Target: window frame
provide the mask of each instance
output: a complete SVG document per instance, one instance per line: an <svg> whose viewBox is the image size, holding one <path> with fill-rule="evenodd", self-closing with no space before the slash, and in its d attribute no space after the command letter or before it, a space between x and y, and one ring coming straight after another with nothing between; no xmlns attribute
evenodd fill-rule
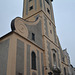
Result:
<svg viewBox="0 0 75 75"><path fill-rule="evenodd" d="M36 55L34 51L32 51L31 56L31 68L34 70L36 70Z"/></svg>
<svg viewBox="0 0 75 75"><path fill-rule="evenodd" d="M47 11L50 15L50 11L47 7Z"/></svg>
<svg viewBox="0 0 75 75"><path fill-rule="evenodd" d="M29 11L31 11L33 9L33 5L29 7Z"/></svg>
<svg viewBox="0 0 75 75"><path fill-rule="evenodd" d="M66 75L66 68L64 66L64 75Z"/></svg>
<svg viewBox="0 0 75 75"><path fill-rule="evenodd" d="M36 34L32 33L32 40L35 41L35 35Z"/></svg>
<svg viewBox="0 0 75 75"><path fill-rule="evenodd" d="M56 58L56 54L54 52L53 55L53 63L55 67L57 64Z"/></svg>

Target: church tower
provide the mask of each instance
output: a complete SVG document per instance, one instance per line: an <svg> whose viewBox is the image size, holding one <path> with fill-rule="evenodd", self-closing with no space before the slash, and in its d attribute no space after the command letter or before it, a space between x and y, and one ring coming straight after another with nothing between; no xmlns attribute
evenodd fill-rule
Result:
<svg viewBox="0 0 75 75"><path fill-rule="evenodd" d="M26 19L30 17L35 15L36 14L40 13L41 12L45 14L50 20L54 22L54 17L53 13L52 2L54 0L24 0L23 11L23 18Z"/></svg>
<svg viewBox="0 0 75 75"><path fill-rule="evenodd" d="M52 4L53 0L24 0L23 11L23 19L30 21L35 21L36 17L39 17L40 15L42 22L42 28L43 30L42 29L43 35L47 35L55 44L56 42L56 30L54 18L53 9ZM45 28L44 29L44 27L45 27Z"/></svg>
<svg viewBox="0 0 75 75"><path fill-rule="evenodd" d="M60 63L61 59L60 58L60 53L59 42L56 32L56 28L54 18L53 9L52 4L53 0L24 0L23 16L23 20L24 19L28 21L32 21L32 22L39 17L41 18L42 30L42 38L43 42L42 40L43 45L43 49L44 49L43 53L44 57L44 75L49 75L47 74L53 73L55 75L55 74L60 75L60 67L61 69Z"/></svg>

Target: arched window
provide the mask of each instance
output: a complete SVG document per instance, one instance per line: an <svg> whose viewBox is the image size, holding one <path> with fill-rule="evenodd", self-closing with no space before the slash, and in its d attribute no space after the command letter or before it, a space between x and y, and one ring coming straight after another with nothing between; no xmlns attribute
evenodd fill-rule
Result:
<svg viewBox="0 0 75 75"><path fill-rule="evenodd" d="M31 58L32 62L31 60L32 64L32 69L36 70L36 56L35 52L32 52L31 54Z"/></svg>
<svg viewBox="0 0 75 75"><path fill-rule="evenodd" d="M64 66L64 75L66 75L66 68Z"/></svg>
<svg viewBox="0 0 75 75"><path fill-rule="evenodd" d="M53 60L55 67L56 65L56 56L54 52L53 54Z"/></svg>

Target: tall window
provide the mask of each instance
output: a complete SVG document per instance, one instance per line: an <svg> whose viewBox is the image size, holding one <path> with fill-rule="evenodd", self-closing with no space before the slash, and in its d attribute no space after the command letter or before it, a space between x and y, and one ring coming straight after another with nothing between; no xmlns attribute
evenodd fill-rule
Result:
<svg viewBox="0 0 75 75"><path fill-rule="evenodd" d="M65 61L64 56L62 59L64 63Z"/></svg>
<svg viewBox="0 0 75 75"><path fill-rule="evenodd" d="M33 6L32 6L28 9L31 10L33 9Z"/></svg>
<svg viewBox="0 0 75 75"><path fill-rule="evenodd" d="M53 26L54 38L55 43L57 43L56 40L56 34L55 27Z"/></svg>
<svg viewBox="0 0 75 75"><path fill-rule="evenodd" d="M36 41L35 40L35 35L36 34L32 33L32 40Z"/></svg>
<svg viewBox="0 0 75 75"><path fill-rule="evenodd" d="M66 75L66 68L64 66L64 75Z"/></svg>
<svg viewBox="0 0 75 75"><path fill-rule="evenodd" d="M31 54L31 56L32 62L31 60L32 64L32 69L36 70L36 55L33 51Z"/></svg>
<svg viewBox="0 0 75 75"><path fill-rule="evenodd" d="M47 11L50 15L50 11L47 7Z"/></svg>
<svg viewBox="0 0 75 75"><path fill-rule="evenodd" d="M56 56L54 52L53 54L53 60L55 67L56 65Z"/></svg>

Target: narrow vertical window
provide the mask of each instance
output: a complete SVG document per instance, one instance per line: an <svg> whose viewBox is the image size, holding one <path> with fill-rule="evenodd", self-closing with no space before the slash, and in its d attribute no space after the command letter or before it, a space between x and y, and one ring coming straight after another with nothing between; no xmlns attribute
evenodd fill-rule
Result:
<svg viewBox="0 0 75 75"><path fill-rule="evenodd" d="M32 33L32 40L36 41L35 40L35 35L36 34Z"/></svg>
<svg viewBox="0 0 75 75"><path fill-rule="evenodd" d="M36 70L36 55L33 51L31 54L31 56L32 62L31 60L32 64L32 69Z"/></svg>
<svg viewBox="0 0 75 75"><path fill-rule="evenodd" d="M54 38L55 43L57 43L56 40L56 34L55 27L53 26Z"/></svg>
<svg viewBox="0 0 75 75"><path fill-rule="evenodd" d="M52 30L50 30L51 35L52 34Z"/></svg>
<svg viewBox="0 0 75 75"><path fill-rule="evenodd" d="M54 52L53 54L53 58L54 66L56 66L56 56Z"/></svg>
<svg viewBox="0 0 75 75"><path fill-rule="evenodd" d="M50 15L50 11L47 7L47 11Z"/></svg>
<svg viewBox="0 0 75 75"><path fill-rule="evenodd" d="M33 9L33 6L32 6L28 9L31 10Z"/></svg>
<svg viewBox="0 0 75 75"><path fill-rule="evenodd" d="M64 75L66 75L66 68L64 66Z"/></svg>

